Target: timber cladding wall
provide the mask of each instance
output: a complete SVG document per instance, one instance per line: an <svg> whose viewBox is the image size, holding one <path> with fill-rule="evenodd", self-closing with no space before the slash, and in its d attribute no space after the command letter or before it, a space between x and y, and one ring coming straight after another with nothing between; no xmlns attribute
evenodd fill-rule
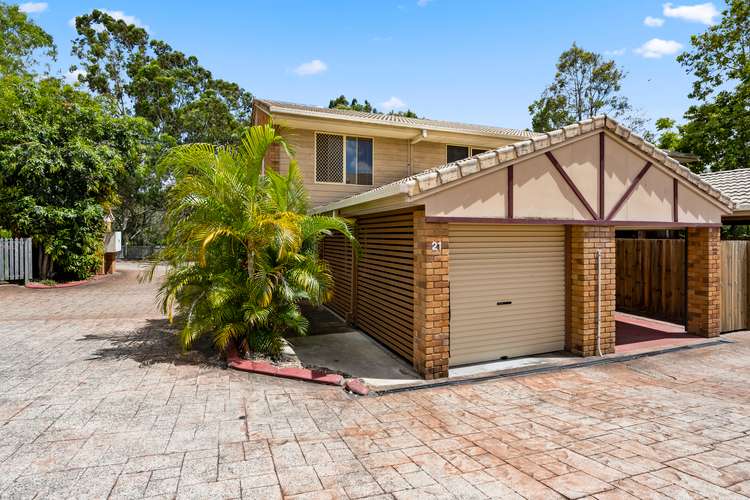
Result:
<svg viewBox="0 0 750 500"><path fill-rule="evenodd" d="M323 239L320 248L320 255L328 264L334 283L334 298L326 305L332 310L347 321L351 321L353 317L353 299L354 290L353 286L354 254L352 246L346 238L338 232Z"/></svg>
<svg viewBox="0 0 750 500"><path fill-rule="evenodd" d="M340 316L411 362L414 356L414 232L413 210L358 217L354 229L362 252L356 258L351 245L340 235L325 237L320 248L321 256L328 264L334 279L334 298L326 305Z"/></svg>

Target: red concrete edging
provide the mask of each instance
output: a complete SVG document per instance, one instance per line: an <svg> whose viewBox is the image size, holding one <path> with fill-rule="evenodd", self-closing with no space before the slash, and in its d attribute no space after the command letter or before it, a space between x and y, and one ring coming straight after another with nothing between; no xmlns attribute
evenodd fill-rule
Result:
<svg viewBox="0 0 750 500"><path fill-rule="evenodd" d="M350 379L346 381L345 388L348 391L358 395L365 396L369 393L369 388L365 385L363 381L359 379Z"/></svg>
<svg viewBox="0 0 750 500"><path fill-rule="evenodd" d="M48 285L38 282L30 282L24 285L26 288L33 289L45 289L66 288L79 286L88 284L105 278L114 275L110 274L105 275L95 275L88 279L68 282L62 283L57 283L53 285Z"/></svg>
<svg viewBox="0 0 750 500"><path fill-rule="evenodd" d="M241 371L304 381L329 385L340 386L344 385L344 379L341 375L325 373L320 371L303 368L280 368L266 362L254 361L244 359L239 356L234 346L230 346L227 350L227 362L229 367Z"/></svg>

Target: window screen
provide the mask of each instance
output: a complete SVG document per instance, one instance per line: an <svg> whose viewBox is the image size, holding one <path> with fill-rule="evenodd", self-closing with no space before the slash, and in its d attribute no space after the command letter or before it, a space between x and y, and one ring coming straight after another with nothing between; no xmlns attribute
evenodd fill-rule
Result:
<svg viewBox="0 0 750 500"><path fill-rule="evenodd" d="M489 150L485 149L472 148L471 155L472 153L472 156L480 154L485 152Z"/></svg>
<svg viewBox="0 0 750 500"><path fill-rule="evenodd" d="M343 183L343 136L328 134L316 134L316 182L322 182Z"/></svg>
<svg viewBox="0 0 750 500"><path fill-rule="evenodd" d="M447 145L447 163L454 162L469 157L469 146L459 146Z"/></svg>

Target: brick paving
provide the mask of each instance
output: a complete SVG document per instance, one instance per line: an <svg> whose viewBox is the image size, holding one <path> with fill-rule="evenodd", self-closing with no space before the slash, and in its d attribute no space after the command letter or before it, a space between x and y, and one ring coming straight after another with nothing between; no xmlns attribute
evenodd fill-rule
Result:
<svg viewBox="0 0 750 500"><path fill-rule="evenodd" d="M0 495L4 498L60 497L91 498L409 498L741 498L750 491L750 334L730 334L737 343L596 367L378 397L354 398L339 389L226 370L199 355L178 356L164 320L154 306L155 285L138 285L132 266L119 266L124 271L110 279L82 287L59 290L33 290L0 285Z"/></svg>

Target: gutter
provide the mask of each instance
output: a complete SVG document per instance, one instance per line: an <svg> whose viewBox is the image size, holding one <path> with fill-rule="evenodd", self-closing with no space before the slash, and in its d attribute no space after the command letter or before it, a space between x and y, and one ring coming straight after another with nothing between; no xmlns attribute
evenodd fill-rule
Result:
<svg viewBox="0 0 750 500"><path fill-rule="evenodd" d="M400 194L408 194L412 185L417 183L413 180L408 180L407 182L391 184L367 192L355 195L357 198L356 203L351 203L350 198L345 198L337 202L330 203L322 206L312 208L309 212L312 215L335 211L371 201L375 201L384 198Z"/></svg>
<svg viewBox="0 0 750 500"><path fill-rule="evenodd" d="M533 136L523 133L515 134L498 131L496 132L457 127L455 128L426 124L415 124L392 122L349 115L337 115L329 113L313 111L306 111L275 106L261 99L260 101L267 106L271 114L277 114L317 118L363 123L379 126L404 128L407 129L425 129L440 132L490 137L497 137L512 140L520 140L529 139Z"/></svg>

